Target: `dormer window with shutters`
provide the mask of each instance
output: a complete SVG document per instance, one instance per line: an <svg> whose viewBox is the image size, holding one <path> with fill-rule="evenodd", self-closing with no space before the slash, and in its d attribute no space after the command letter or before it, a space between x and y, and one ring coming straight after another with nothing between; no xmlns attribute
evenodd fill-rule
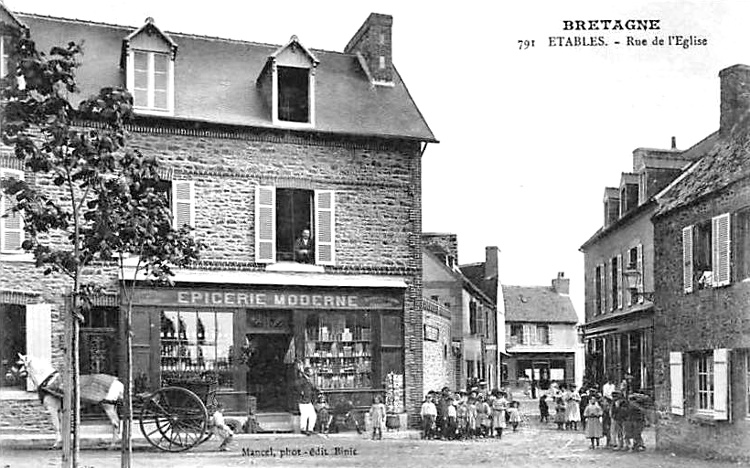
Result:
<svg viewBox="0 0 750 468"><path fill-rule="evenodd" d="M134 102L134 111L141 114L164 115L174 115L174 63L177 51L177 45L171 38L156 27L152 18L148 18L143 26L126 37L123 42L123 53L122 62L126 70L126 86L133 96Z"/></svg>
<svg viewBox="0 0 750 468"><path fill-rule="evenodd" d="M303 263L313 263L317 265L335 265L335 192L328 190L312 190L266 186L258 186L256 190L255 203L255 256L258 263L294 262ZM309 233L309 256L299 256L300 240L305 230Z"/></svg>
<svg viewBox="0 0 750 468"><path fill-rule="evenodd" d="M296 36L292 36L289 42L269 56L265 65L256 83L262 94L267 106L271 113L271 119L274 125L289 127L312 127L315 123L315 71L319 61L312 53L301 44Z"/></svg>

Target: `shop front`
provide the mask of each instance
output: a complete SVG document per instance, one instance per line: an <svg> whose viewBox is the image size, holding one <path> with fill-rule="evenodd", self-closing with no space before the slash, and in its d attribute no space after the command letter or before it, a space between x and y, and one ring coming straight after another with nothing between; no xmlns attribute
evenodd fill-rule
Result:
<svg viewBox="0 0 750 468"><path fill-rule="evenodd" d="M133 332L134 377L137 391L153 390L177 380L192 379L210 379L218 382L218 397L230 414L247 414L250 410L260 412L296 412L294 388L297 361L311 369L313 381L320 391L326 394L332 407L342 403L361 408L369 407L375 394L385 396L392 411L402 411L404 398L403 379L404 373L403 288L355 288L267 286L218 287L214 285L177 286L173 288L136 288L132 318Z"/></svg>

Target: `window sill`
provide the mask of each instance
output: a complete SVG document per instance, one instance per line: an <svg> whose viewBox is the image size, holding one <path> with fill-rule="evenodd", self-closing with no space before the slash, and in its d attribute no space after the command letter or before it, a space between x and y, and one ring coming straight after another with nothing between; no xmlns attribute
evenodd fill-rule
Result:
<svg viewBox="0 0 750 468"><path fill-rule="evenodd" d="M279 262L275 263L267 264L265 271L276 272L296 272L319 273L324 273L324 267L320 265L292 262Z"/></svg>
<svg viewBox="0 0 750 468"><path fill-rule="evenodd" d="M136 115L164 116L174 116L173 110L164 110L145 108L141 108L135 107L133 111Z"/></svg>
<svg viewBox="0 0 750 468"><path fill-rule="evenodd" d="M15 389L0 389L0 401L4 401L19 400L27 401L36 400L38 397L38 393L35 391L27 391Z"/></svg>
<svg viewBox="0 0 750 468"><path fill-rule="evenodd" d="M33 255L34 254L24 252L16 253L10 253L4 252L0 254L0 259L2 262L13 263L32 263L35 261Z"/></svg>
<svg viewBox="0 0 750 468"><path fill-rule="evenodd" d="M307 129L314 128L314 122L302 122L288 121L282 120L278 119L274 119L273 124L283 128L300 129Z"/></svg>
<svg viewBox="0 0 750 468"><path fill-rule="evenodd" d="M708 425L715 426L718 421L714 419L712 412L696 412L687 416L687 419L690 423L702 425Z"/></svg>

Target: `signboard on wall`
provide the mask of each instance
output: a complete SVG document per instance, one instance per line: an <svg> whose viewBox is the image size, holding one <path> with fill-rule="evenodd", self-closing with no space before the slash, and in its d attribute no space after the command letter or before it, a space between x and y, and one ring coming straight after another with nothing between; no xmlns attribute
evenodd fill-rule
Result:
<svg viewBox="0 0 750 468"><path fill-rule="evenodd" d="M424 327L424 340L429 341L439 341L439 328L435 326L426 324Z"/></svg>

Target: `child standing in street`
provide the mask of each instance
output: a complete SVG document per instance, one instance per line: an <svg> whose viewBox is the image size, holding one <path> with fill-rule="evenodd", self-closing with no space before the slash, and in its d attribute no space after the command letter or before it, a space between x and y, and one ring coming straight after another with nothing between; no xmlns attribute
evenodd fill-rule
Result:
<svg viewBox="0 0 750 468"><path fill-rule="evenodd" d="M549 408L547 402L547 395L541 395L539 399L540 422L548 422L549 416Z"/></svg>
<svg viewBox="0 0 750 468"><path fill-rule="evenodd" d="M386 419L386 409L384 404L383 404L380 396L375 396L373 404L370 410L370 415L373 429L372 440L382 440L382 434L385 427Z"/></svg>
<svg viewBox="0 0 750 468"><path fill-rule="evenodd" d="M501 392L497 398L493 402L492 411L493 409L492 416L493 428L495 432L495 436L498 438L502 438L503 429L507 426L505 414L507 409L508 403L504 393Z"/></svg>
<svg viewBox="0 0 750 468"><path fill-rule="evenodd" d="M594 449L599 446L599 440L603 434L603 430L601 418L603 412L598 403L597 398L591 397L589 400L588 404L584 411L584 417L586 420L586 437L590 439L591 443L590 449Z"/></svg>
<svg viewBox="0 0 750 468"><path fill-rule="evenodd" d="M435 419L437 415L437 409L433 401L433 396L430 392L425 398L421 410L422 426L423 430L422 437L424 439L432 439L434 435Z"/></svg>
<svg viewBox="0 0 750 468"><path fill-rule="evenodd" d="M509 421L515 433L519 424L521 420L521 416L519 408L519 401L514 401L510 404L510 408L508 409L509 415Z"/></svg>
<svg viewBox="0 0 750 468"><path fill-rule="evenodd" d="M554 419L558 430L563 430L567 422L566 415L566 408L562 398L558 398L556 401L555 412L555 417Z"/></svg>

